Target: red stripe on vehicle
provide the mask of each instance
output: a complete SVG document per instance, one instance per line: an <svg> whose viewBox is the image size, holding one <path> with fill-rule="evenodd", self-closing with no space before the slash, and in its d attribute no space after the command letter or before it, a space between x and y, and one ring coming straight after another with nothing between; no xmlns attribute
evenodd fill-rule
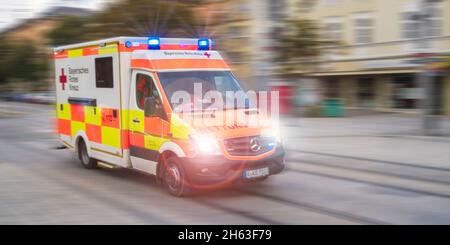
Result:
<svg viewBox="0 0 450 245"><path fill-rule="evenodd" d="M86 133L89 140L93 142L101 144L102 143L101 136L101 127L98 125L90 124L86 124Z"/></svg>
<svg viewBox="0 0 450 245"><path fill-rule="evenodd" d="M114 128L119 128L119 121L120 115L119 110L115 109L102 108L101 113L101 122L102 126L106 126Z"/></svg>
<svg viewBox="0 0 450 245"><path fill-rule="evenodd" d="M131 146L135 146L144 148L145 147L145 143L144 136L143 134L139 133L130 132L129 134L130 144Z"/></svg>
<svg viewBox="0 0 450 245"><path fill-rule="evenodd" d="M69 136L71 136L71 121L69 120L62 119L58 119L57 123L58 133L61 134Z"/></svg>
<svg viewBox="0 0 450 245"><path fill-rule="evenodd" d="M84 122L85 121L85 117L84 106L82 105L75 104L71 104L71 119L74 121Z"/></svg>
<svg viewBox="0 0 450 245"><path fill-rule="evenodd" d="M121 133L122 139L121 143L122 141L122 147L124 150L129 149L130 144L129 137L129 130L122 130Z"/></svg>

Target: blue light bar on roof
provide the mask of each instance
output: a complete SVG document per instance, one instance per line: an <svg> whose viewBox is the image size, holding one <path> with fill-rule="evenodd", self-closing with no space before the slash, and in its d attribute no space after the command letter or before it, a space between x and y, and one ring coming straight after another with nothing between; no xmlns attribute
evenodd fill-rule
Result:
<svg viewBox="0 0 450 245"><path fill-rule="evenodd" d="M210 50L210 40L206 38L202 38L198 40L198 50Z"/></svg>
<svg viewBox="0 0 450 245"><path fill-rule="evenodd" d="M159 50L160 48L160 38L158 37L150 37L148 40L148 48L151 50Z"/></svg>

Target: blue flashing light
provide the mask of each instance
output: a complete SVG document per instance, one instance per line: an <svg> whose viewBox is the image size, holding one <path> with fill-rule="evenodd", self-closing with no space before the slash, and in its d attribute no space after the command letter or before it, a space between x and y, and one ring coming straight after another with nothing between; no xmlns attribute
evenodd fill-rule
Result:
<svg viewBox="0 0 450 245"><path fill-rule="evenodd" d="M210 50L210 40L205 38L202 38L198 40L198 50Z"/></svg>
<svg viewBox="0 0 450 245"><path fill-rule="evenodd" d="M126 49L127 48L131 48L132 46L132 42L130 41L126 41L125 44Z"/></svg>
<svg viewBox="0 0 450 245"><path fill-rule="evenodd" d="M158 37L150 37L148 40L148 48L151 50L159 50L160 48L160 38Z"/></svg>

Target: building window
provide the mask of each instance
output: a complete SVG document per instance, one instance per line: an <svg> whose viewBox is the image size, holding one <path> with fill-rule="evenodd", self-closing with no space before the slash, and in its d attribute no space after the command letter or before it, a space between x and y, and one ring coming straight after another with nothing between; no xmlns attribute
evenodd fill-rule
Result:
<svg viewBox="0 0 450 245"><path fill-rule="evenodd" d="M420 99L420 89L419 89L414 76L410 75L401 75L393 77L393 89L392 100L394 108L403 109L414 109L418 108Z"/></svg>
<svg viewBox="0 0 450 245"><path fill-rule="evenodd" d="M402 36L405 39L412 39L428 37L433 37L442 35L442 11L438 3L427 3L425 6L423 11L414 11L404 12L401 14ZM421 34L421 29L423 31Z"/></svg>
<svg viewBox="0 0 450 245"><path fill-rule="evenodd" d="M342 1L343 0L327 0L324 2L325 4L326 5L334 6L340 4Z"/></svg>
<svg viewBox="0 0 450 245"><path fill-rule="evenodd" d="M325 19L324 26L324 31L323 35L326 40L337 41L341 41L343 38L343 27L342 23L341 18L337 17L329 17Z"/></svg>
<svg viewBox="0 0 450 245"><path fill-rule="evenodd" d="M357 44L365 44L372 43L373 41L372 35L373 29L373 20L369 14L359 14L354 18L355 42Z"/></svg>
<svg viewBox="0 0 450 245"><path fill-rule="evenodd" d="M442 35L442 11L440 7L440 4L436 3L427 3L425 7L424 13L426 14L426 27L425 29L427 38L428 37L433 37Z"/></svg>
<svg viewBox="0 0 450 245"><path fill-rule="evenodd" d="M329 78L324 81L325 88L325 92L324 94L327 99L332 99L339 98L340 94L339 88L340 90L340 84L338 79L334 78Z"/></svg>
<svg viewBox="0 0 450 245"><path fill-rule="evenodd" d="M279 0L275 1L268 1L268 6L267 4L270 19L274 21L281 20L285 16L286 6L286 0Z"/></svg>
<svg viewBox="0 0 450 245"><path fill-rule="evenodd" d="M420 18L418 18L418 13L414 12L406 12L402 13L402 35L403 39L412 39L419 38L420 36L420 30L418 27L421 23Z"/></svg>
<svg viewBox="0 0 450 245"><path fill-rule="evenodd" d="M436 76L431 77L431 106L431 111L432 115L444 115L444 99L443 95L445 94L444 85L444 81L445 77L440 75Z"/></svg>
<svg viewBox="0 0 450 245"><path fill-rule="evenodd" d="M359 79L358 80L358 101L360 106L363 107L370 108L368 107L373 107L375 94L375 82L374 78L361 78Z"/></svg>
<svg viewBox="0 0 450 245"><path fill-rule="evenodd" d="M96 85L97 88L113 88L113 58L111 57L105 57L101 58L96 58L95 61Z"/></svg>

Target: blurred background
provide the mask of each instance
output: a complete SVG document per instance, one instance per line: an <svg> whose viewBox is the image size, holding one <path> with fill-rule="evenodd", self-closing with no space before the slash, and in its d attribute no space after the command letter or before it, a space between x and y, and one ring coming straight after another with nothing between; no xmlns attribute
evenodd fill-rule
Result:
<svg viewBox="0 0 450 245"><path fill-rule="evenodd" d="M160 0L33 0L11 1L0 0L0 136L0 173L2 186L14 186L14 190L0 187L0 222L11 223L279 223L333 224L352 223L450 224L450 150L450 84L450 0ZM288 156L286 173L237 194L231 191L193 199L175 202L162 191L133 173L84 172L71 155L49 149L55 146L52 136L53 105L55 103L52 46L125 35L136 36L186 37L208 37L214 40L216 49L220 50L247 90L279 90L283 136ZM36 188L39 195L57 203L72 206L68 211L31 196L28 188ZM156 213L146 208L151 203L168 212ZM98 215L89 205L96 202L104 215ZM53 196L54 191L64 191L74 196ZM143 190L138 195L129 189ZM25 193L19 198L15 193ZM31 200L38 203L26 205ZM155 189L150 195L148 188Z"/></svg>
<svg viewBox="0 0 450 245"><path fill-rule="evenodd" d="M413 0L409 1L299 0L193 0L189 1L125 0L26 0L19 3L6 4L1 8L0 31L0 84L2 92L52 91L53 81L51 53L51 47L59 45L116 36L148 36L153 35L171 37L209 37L215 40L217 49L221 50L232 65L237 75L245 84L248 90L275 89L280 91L282 113L304 116L343 116L346 110L368 110L388 112L419 112L424 110L431 115L450 115L450 82L449 77L450 23L448 19L450 4L448 0Z"/></svg>

